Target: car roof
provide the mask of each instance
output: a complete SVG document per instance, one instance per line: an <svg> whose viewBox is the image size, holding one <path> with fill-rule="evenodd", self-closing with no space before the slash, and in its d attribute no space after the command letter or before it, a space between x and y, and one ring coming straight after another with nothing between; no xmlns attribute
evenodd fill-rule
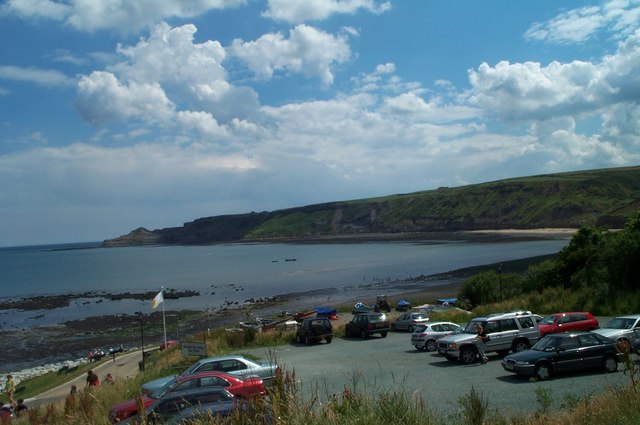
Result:
<svg viewBox="0 0 640 425"><path fill-rule="evenodd" d="M640 314L636 314L632 315L616 316L615 318L635 319L639 319L640 318Z"/></svg>
<svg viewBox="0 0 640 425"><path fill-rule="evenodd" d="M568 315L569 314L591 314L590 312L584 311L573 311L571 312L558 312L549 314L546 316Z"/></svg>
<svg viewBox="0 0 640 425"><path fill-rule="evenodd" d="M196 372L192 374L181 376L176 377L176 380L179 382L205 377L217 376L218 377L226 378L239 379L238 378L221 371L204 371L200 372Z"/></svg>
<svg viewBox="0 0 640 425"><path fill-rule="evenodd" d="M257 363L243 356L239 355L229 355L227 356L209 357L202 359L198 360L199 363L207 363L216 361L233 360L238 360L245 361L253 363Z"/></svg>

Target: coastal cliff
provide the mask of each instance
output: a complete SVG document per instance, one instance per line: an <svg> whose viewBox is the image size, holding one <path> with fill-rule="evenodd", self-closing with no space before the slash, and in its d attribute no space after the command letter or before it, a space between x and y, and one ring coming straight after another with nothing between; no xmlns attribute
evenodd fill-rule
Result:
<svg viewBox="0 0 640 425"><path fill-rule="evenodd" d="M369 235L385 236L498 229L573 228L589 225L619 228L640 210L640 166L523 177L472 185L357 200L333 202L267 212L257 212L201 218L178 227L153 230L139 228L126 235L104 241L104 246L109 247L160 244L205 244L236 241L305 240L357 237Z"/></svg>

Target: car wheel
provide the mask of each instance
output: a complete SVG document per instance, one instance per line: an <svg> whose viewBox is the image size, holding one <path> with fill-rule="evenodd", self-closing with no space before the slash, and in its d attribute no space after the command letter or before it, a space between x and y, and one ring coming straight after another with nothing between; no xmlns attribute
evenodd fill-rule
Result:
<svg viewBox="0 0 640 425"><path fill-rule="evenodd" d="M513 352L519 352L524 351L529 349L529 345L527 341L525 340L519 340L515 342L514 343L512 348Z"/></svg>
<svg viewBox="0 0 640 425"><path fill-rule="evenodd" d="M397 331L396 325L394 324L391 325L391 330L395 332L396 331Z"/></svg>
<svg viewBox="0 0 640 425"><path fill-rule="evenodd" d="M409 325L408 330L409 333L413 333L414 331L414 327L411 325Z"/></svg>
<svg viewBox="0 0 640 425"><path fill-rule="evenodd" d="M383 338L387 336L387 332L386 331L382 331L384 332L381 332L381 335Z"/></svg>
<svg viewBox="0 0 640 425"><path fill-rule="evenodd" d="M416 349L420 351L424 351L426 350L425 346L414 345Z"/></svg>
<svg viewBox="0 0 640 425"><path fill-rule="evenodd" d="M461 350L460 357L460 359L466 364L471 364L475 362L476 358L476 350L470 347L466 347Z"/></svg>
<svg viewBox="0 0 640 425"><path fill-rule="evenodd" d="M604 368L607 373L611 373L616 372L618 368L618 364L617 360L613 357L611 356L607 356L604 360Z"/></svg>
<svg viewBox="0 0 640 425"><path fill-rule="evenodd" d="M360 335L362 339L366 339L368 336L366 331L364 330L362 330L361 333L361 335Z"/></svg>
<svg viewBox="0 0 640 425"><path fill-rule="evenodd" d="M551 366L548 364L544 363L537 366L536 365L535 371L535 377L542 381L549 379L552 373Z"/></svg>
<svg viewBox="0 0 640 425"><path fill-rule="evenodd" d="M330 344L332 342L332 338L330 337L328 337L325 339L327 344Z"/></svg>
<svg viewBox="0 0 640 425"><path fill-rule="evenodd" d="M300 344L302 344L302 339L300 335L296 335L296 342Z"/></svg>
<svg viewBox="0 0 640 425"><path fill-rule="evenodd" d="M435 351L437 347L436 341L434 340L430 340L426 342L425 347L426 351Z"/></svg>

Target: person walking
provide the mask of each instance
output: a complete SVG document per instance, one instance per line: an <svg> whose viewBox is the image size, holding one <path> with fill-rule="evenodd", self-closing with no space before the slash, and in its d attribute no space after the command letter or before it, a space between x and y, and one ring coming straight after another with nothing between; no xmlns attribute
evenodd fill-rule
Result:
<svg viewBox="0 0 640 425"><path fill-rule="evenodd" d="M487 363L489 359L488 358L485 353L486 349L486 343L489 339L489 337L486 330L487 322L479 322L477 328L478 350L481 360L483 364Z"/></svg>
<svg viewBox="0 0 640 425"><path fill-rule="evenodd" d="M9 405L13 408L15 404L14 401L15 386L15 382L13 378L10 374L6 376L5 391L8 395Z"/></svg>
<svg viewBox="0 0 640 425"><path fill-rule="evenodd" d="M100 385L100 381L98 376L93 370L89 370L87 373L86 382L86 386L89 387L96 387Z"/></svg>

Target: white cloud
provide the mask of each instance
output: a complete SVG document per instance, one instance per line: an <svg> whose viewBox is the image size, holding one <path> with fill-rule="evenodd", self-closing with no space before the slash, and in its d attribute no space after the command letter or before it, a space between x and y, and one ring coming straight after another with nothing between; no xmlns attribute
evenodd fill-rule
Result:
<svg viewBox="0 0 640 425"><path fill-rule="evenodd" d="M564 44L583 43L596 36L599 31L611 31L615 37L625 37L634 32L639 27L640 9L640 3L636 0L610 0L601 5L584 7L570 10L559 15L548 21L533 24L524 35L526 39L551 43Z"/></svg>
<svg viewBox="0 0 640 425"><path fill-rule="evenodd" d="M162 123L170 120L173 115L174 106L157 83L140 83L133 81L122 84L113 73L96 71L87 76L83 76L78 84L78 93L76 104L86 120L98 125L102 125L122 120L139 119L149 123Z"/></svg>
<svg viewBox="0 0 640 425"><path fill-rule="evenodd" d="M255 41L247 42L238 39L234 40L230 48L230 52L246 64L252 72L264 78L271 78L274 72L279 71L298 73L312 77L319 77L325 85L332 84L334 76L331 70L331 65L347 61L350 57L350 49L346 39L339 36L335 36L306 25L299 25L289 31L289 39L285 39L280 33L265 34Z"/></svg>
<svg viewBox="0 0 640 425"><path fill-rule="evenodd" d="M67 4L51 0L8 0L3 9L3 13L12 13L24 18L44 18L56 21L63 21L77 30L89 32L114 29L126 33L150 27L161 21L171 18L192 18L210 10L232 8L246 4L248 0L194 0L186 1L164 0L69 0Z"/></svg>
<svg viewBox="0 0 640 425"><path fill-rule="evenodd" d="M144 124L172 127L176 124L183 126L182 131L193 130L200 133L223 135L224 131L219 128L219 123L228 121L234 118L251 116L256 113L258 106L257 94L251 88L234 86L226 80L227 74L221 63L227 54L218 42L194 43L195 26L189 25L173 28L164 23L155 27L148 38L142 40L133 46L118 46L119 62L107 67L105 71L95 71L80 80L76 105L87 120L100 125L117 121L140 120ZM177 120L175 112L181 112Z"/></svg>
<svg viewBox="0 0 640 425"><path fill-rule="evenodd" d="M323 20L334 14L354 14L360 10L364 10L373 13L379 14L388 11L391 7L390 1L362 0L269 0L267 9L262 15L276 20L280 20L292 23L298 23L310 20Z"/></svg>
<svg viewBox="0 0 640 425"><path fill-rule="evenodd" d="M469 76L472 87L471 102L505 120L542 120L567 115L576 116L600 113L619 102L624 101L636 104L640 98L640 31L620 44L615 54L604 58L598 63L575 61L565 64L554 61L547 66L532 62L511 64L505 61L498 63L494 68L484 62L477 70L470 70Z"/></svg>
<svg viewBox="0 0 640 425"><path fill-rule="evenodd" d="M28 68L13 66L0 66L0 79L28 82L37 84L43 86L51 87L60 86L71 86L77 81L56 70L46 70L34 68Z"/></svg>

